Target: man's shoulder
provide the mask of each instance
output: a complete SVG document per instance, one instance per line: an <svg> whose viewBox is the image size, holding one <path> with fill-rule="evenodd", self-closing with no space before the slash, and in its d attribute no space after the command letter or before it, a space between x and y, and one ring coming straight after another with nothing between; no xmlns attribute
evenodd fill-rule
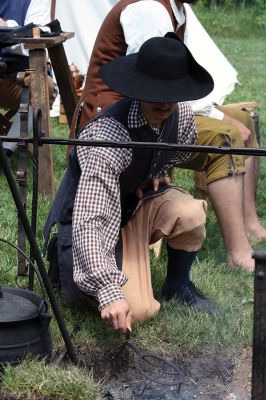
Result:
<svg viewBox="0 0 266 400"><path fill-rule="evenodd" d="M193 126L195 126L195 116L192 109L190 105L185 102L180 102L179 104L178 102L179 110L179 130L182 131L188 129L186 128L192 129Z"/></svg>
<svg viewBox="0 0 266 400"><path fill-rule="evenodd" d="M180 119L181 117L185 118L189 118L194 117L194 114L191 105L186 102L179 102L178 105Z"/></svg>
<svg viewBox="0 0 266 400"><path fill-rule="evenodd" d="M122 123L118 121L112 116L107 116L103 115L94 120L90 121L81 131L79 137L80 139L91 140L113 140L117 141L124 140L129 140L128 132Z"/></svg>
<svg viewBox="0 0 266 400"><path fill-rule="evenodd" d="M190 104L186 102L179 102L178 104L179 110L179 112L189 112L193 114L192 108Z"/></svg>
<svg viewBox="0 0 266 400"><path fill-rule="evenodd" d="M124 13L126 9L127 11L131 10L135 10L139 11L140 10L144 12L148 12L155 13L159 11L161 11L160 12L166 8L169 8L170 6L169 0L140 0L138 1L130 1L122 7L122 13Z"/></svg>

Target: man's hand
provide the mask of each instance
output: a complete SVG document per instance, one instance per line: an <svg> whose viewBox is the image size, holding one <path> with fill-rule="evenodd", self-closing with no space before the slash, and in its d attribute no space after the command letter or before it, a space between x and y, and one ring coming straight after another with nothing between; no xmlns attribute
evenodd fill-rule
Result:
<svg viewBox="0 0 266 400"><path fill-rule="evenodd" d="M224 120L229 122L233 125L239 130L242 135L244 142L247 142L250 138L251 133L249 129L241 122L234 118L233 118L226 114L224 114Z"/></svg>
<svg viewBox="0 0 266 400"><path fill-rule="evenodd" d="M157 191L160 185L164 185L169 186L171 185L171 180L168 175L164 177L153 177L151 183L151 185L154 191ZM137 188L136 192L135 192L138 197L141 198L143 197L143 192L146 188L146 187L144 188L140 186L140 187Z"/></svg>
<svg viewBox="0 0 266 400"><path fill-rule="evenodd" d="M122 333L127 333L127 331L132 331L131 325L132 323L132 313L129 308L128 303L124 300L118 300L113 302L103 309L101 311L101 317L106 323L110 325L116 330Z"/></svg>
<svg viewBox="0 0 266 400"><path fill-rule="evenodd" d="M0 17L0 26L7 26L7 24L5 20Z"/></svg>

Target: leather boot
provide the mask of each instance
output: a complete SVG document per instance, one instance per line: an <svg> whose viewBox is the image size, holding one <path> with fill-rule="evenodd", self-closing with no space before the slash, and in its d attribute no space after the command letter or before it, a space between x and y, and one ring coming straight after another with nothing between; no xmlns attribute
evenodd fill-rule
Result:
<svg viewBox="0 0 266 400"><path fill-rule="evenodd" d="M202 312L206 312L212 315L220 314L220 308L215 302L205 297L204 294L199 291L190 279L190 271L193 263L196 257L197 252L189 252L182 250L174 249L167 245L168 258L167 275L162 290L162 297L167 301L168 301L174 298L183 304L192 307L196 310Z"/></svg>

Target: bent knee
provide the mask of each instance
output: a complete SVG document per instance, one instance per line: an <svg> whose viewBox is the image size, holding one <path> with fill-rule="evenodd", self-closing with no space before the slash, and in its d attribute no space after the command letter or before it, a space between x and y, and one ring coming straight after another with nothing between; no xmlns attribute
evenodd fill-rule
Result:
<svg viewBox="0 0 266 400"><path fill-rule="evenodd" d="M203 200L195 200L189 203L174 221L175 222L169 231L168 231L166 236L170 246L172 242L174 248L181 248L188 251L192 251L197 250L201 247L204 240L205 240L206 234L205 226L206 218L207 203Z"/></svg>
<svg viewBox="0 0 266 400"><path fill-rule="evenodd" d="M183 226L187 226L193 228L205 224L206 220L207 204L205 200L189 198L185 202L179 203L177 202L172 204L172 209L168 212L172 214L172 218L179 219Z"/></svg>

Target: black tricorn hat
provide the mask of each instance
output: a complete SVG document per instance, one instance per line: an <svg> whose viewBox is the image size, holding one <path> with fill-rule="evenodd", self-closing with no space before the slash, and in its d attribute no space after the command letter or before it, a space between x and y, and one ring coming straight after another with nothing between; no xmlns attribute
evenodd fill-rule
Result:
<svg viewBox="0 0 266 400"><path fill-rule="evenodd" d="M99 74L101 78L110 88L126 97L146 101L165 103L194 100L205 97L213 90L214 84L211 75L201 66L196 61L188 49L177 37L174 33L169 33L164 37L155 37L150 39L143 43L138 53L120 57L104 65L100 69Z"/></svg>

